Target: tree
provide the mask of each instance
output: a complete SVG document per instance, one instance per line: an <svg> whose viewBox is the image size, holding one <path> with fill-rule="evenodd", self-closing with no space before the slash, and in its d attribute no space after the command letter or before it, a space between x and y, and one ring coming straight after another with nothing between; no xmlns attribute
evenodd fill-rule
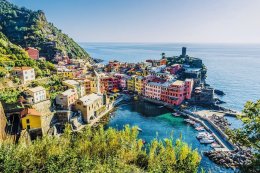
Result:
<svg viewBox="0 0 260 173"><path fill-rule="evenodd" d="M246 103L244 107L243 114L238 116L238 117L243 123L243 127L236 130L234 132L228 131L228 134L231 135L231 138L238 143L244 146L249 147L254 151L254 158L252 164L248 167L244 167L243 166L242 171L248 172L260 172L260 100L259 100L255 102L256 103L250 101Z"/></svg>

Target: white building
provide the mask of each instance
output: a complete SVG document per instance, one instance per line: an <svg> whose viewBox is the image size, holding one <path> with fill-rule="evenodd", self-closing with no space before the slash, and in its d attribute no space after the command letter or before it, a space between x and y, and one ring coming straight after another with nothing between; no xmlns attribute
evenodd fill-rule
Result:
<svg viewBox="0 0 260 173"><path fill-rule="evenodd" d="M62 82L63 84L63 85L67 86L72 89L76 89L79 97L83 97L86 93L85 90L84 81L80 80L76 81L77 80L66 80Z"/></svg>
<svg viewBox="0 0 260 173"><path fill-rule="evenodd" d="M29 82L35 80L35 72L33 68L29 67L14 67L12 70L12 75L15 76L16 76L21 80L22 84L28 83Z"/></svg>
<svg viewBox="0 0 260 173"><path fill-rule="evenodd" d="M46 100L46 92L45 88L41 87L43 86L37 86L39 87L29 88L29 89L25 91L26 97L28 102L32 103L36 103Z"/></svg>

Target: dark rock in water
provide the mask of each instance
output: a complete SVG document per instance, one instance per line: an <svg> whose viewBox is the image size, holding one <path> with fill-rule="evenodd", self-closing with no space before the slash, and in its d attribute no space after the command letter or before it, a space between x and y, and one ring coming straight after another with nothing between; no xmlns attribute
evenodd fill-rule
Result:
<svg viewBox="0 0 260 173"><path fill-rule="evenodd" d="M93 59L95 63L99 63L104 61L105 60L99 59Z"/></svg>
<svg viewBox="0 0 260 173"><path fill-rule="evenodd" d="M227 102L221 100L218 98L216 98L215 101L216 104L223 104Z"/></svg>
<svg viewBox="0 0 260 173"><path fill-rule="evenodd" d="M220 96L224 96L225 94L223 91L216 89L215 88L214 93Z"/></svg>

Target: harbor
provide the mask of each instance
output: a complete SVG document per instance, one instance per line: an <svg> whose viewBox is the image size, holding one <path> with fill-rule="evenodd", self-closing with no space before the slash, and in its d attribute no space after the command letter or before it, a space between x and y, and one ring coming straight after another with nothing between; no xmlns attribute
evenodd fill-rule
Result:
<svg viewBox="0 0 260 173"><path fill-rule="evenodd" d="M128 102L129 103L119 105L115 111L111 113L111 117L106 127L107 128L111 127L115 128L119 130L123 129L124 125L137 126L142 129L139 133L139 138L143 139L148 144L152 139L157 138L162 140L165 138L173 138L174 141L179 138L191 145L193 149L197 148L202 157L201 165L206 171L217 172L233 172L233 170L222 167L214 163L207 157L203 156L205 152L213 150L210 144L201 144L196 136L200 133L192 125L188 125L184 120L186 119L182 116L175 116L171 113L174 112L164 106L160 106L146 101L138 101ZM224 143L223 145L227 148L221 150L230 150L230 146ZM214 148L218 151L220 149ZM221 142L221 139L218 140Z"/></svg>

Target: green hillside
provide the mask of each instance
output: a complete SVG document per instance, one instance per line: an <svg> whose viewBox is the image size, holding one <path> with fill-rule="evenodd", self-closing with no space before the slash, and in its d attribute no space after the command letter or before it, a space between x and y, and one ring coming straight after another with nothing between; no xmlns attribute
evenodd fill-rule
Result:
<svg viewBox="0 0 260 173"><path fill-rule="evenodd" d="M35 11L29 10L25 8L16 6L5 0L0 0L0 31L13 43L22 47L36 47L40 52L40 56L43 56L50 60L57 54L67 54L71 58L79 58L90 59L90 58L86 51L83 49L74 41L65 34L64 34L51 23L49 23L46 19L44 12L40 11Z"/></svg>

